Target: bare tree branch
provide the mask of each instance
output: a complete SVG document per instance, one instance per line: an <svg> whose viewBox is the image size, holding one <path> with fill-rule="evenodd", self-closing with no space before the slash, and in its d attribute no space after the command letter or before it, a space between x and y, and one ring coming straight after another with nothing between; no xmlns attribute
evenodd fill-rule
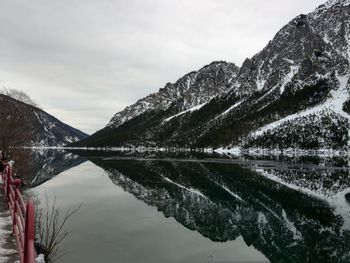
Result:
<svg viewBox="0 0 350 263"><path fill-rule="evenodd" d="M56 195L51 203L49 201L47 195L45 197L45 208L40 208L37 204L36 217L36 247L39 253L44 254L45 262L54 262L61 258L65 254L59 253L59 246L62 242L71 232L64 229L64 227L71 217L81 208L82 204L79 205L75 208L68 208L62 216L62 210L56 206Z"/></svg>

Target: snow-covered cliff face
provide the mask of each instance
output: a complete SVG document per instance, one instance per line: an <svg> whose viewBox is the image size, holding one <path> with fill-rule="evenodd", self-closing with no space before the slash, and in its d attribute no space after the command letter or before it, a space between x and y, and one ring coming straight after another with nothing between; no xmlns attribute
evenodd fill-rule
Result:
<svg viewBox="0 0 350 263"><path fill-rule="evenodd" d="M322 148L349 149L350 133L350 81L350 5L348 0L332 0L319 7L312 13L298 16L280 30L262 51L244 62L238 73L236 66L229 64L212 64L197 72L190 73L173 85L169 84L159 92L139 101L114 117L108 127L96 133L87 140L81 142L80 145L102 146L141 145L155 146L218 147L236 145L243 147L292 148L318 149Z"/></svg>
<svg viewBox="0 0 350 263"><path fill-rule="evenodd" d="M60 121L54 117L40 109L25 103L16 100L4 95L0 95L0 120L1 118L0 127L0 135L4 140L8 140L10 144L15 141L16 145L41 147L46 146L62 146L86 138L88 135Z"/></svg>
<svg viewBox="0 0 350 263"><path fill-rule="evenodd" d="M179 111L183 111L206 102L211 99L211 98L228 90L229 85L236 76L238 72L238 67L232 63L220 62L214 62L199 70L187 74L174 83L168 83L156 93L151 94L132 105L127 107L122 111L114 115L110 122L107 126L115 128L147 111L154 110L165 110L173 103L179 100Z"/></svg>
<svg viewBox="0 0 350 263"><path fill-rule="evenodd" d="M313 12L307 15L299 15L277 33L273 40L269 42L265 48L251 59L247 59L244 63L240 72L239 76L233 86L236 93L244 93L258 90L267 91L276 91L281 94L285 91L286 87L292 85L294 89L302 88L307 83L313 82L322 76L326 76L336 69L340 75L346 75L349 70L349 26L350 20L349 5L347 1L331 1L324 5L319 7Z"/></svg>
<svg viewBox="0 0 350 263"><path fill-rule="evenodd" d="M273 110L258 119L260 127L255 126L246 138L241 139L241 144L249 147L254 146L269 147L328 148L345 148L350 146L350 136L348 132L350 125L349 105L350 95L349 79L350 75L350 1L338 0L340 1L329 1L308 15L300 15L279 31L275 37L262 52L252 58L250 67L255 69L250 72L250 79L244 83L239 76L233 88L237 93L241 84L250 86L254 90L261 90L266 92L257 100L264 101L260 106L265 109L278 101L288 102L287 96L297 96L307 100L300 104L296 109L288 111L292 106L285 103L284 110ZM262 117L267 117L269 121L264 121ZM272 113L277 115L273 117L268 117Z"/></svg>

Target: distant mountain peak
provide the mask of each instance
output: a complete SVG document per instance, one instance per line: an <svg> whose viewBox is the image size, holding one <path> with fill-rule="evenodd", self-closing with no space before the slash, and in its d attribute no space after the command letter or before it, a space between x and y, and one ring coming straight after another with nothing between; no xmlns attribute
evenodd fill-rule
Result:
<svg viewBox="0 0 350 263"><path fill-rule="evenodd" d="M0 106L1 104L0 119L2 120L0 130L0 137L5 138L11 141L16 141L19 145L33 147L62 146L86 138L88 135L62 122L56 118L37 107L18 100L6 95L0 94Z"/></svg>

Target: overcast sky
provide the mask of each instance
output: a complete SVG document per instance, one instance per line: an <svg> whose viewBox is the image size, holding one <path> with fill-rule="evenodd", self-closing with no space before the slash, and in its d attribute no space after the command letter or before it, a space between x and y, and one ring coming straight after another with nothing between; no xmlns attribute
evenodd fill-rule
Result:
<svg viewBox="0 0 350 263"><path fill-rule="evenodd" d="M310 12L325 1L321 0L159 0L60 0L53 1L43 0L28 1L18 0L0 0L0 85L24 91L46 111L63 121L89 134L105 126L113 115L128 105L164 86L166 82L174 82L189 71L196 70L215 60L223 60L236 63L240 67L245 58L250 57L261 50L282 26L299 14Z"/></svg>

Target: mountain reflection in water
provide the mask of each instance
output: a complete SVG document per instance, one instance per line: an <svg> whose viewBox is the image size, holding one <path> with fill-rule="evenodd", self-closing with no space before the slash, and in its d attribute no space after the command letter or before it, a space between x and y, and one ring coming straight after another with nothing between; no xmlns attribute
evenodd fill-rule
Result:
<svg viewBox="0 0 350 263"><path fill-rule="evenodd" d="M113 182L149 205L154 206L167 217L173 217L184 226L196 231L216 242L235 240L238 236L242 236L247 245L252 245L261 252L272 262L350 262L350 234L348 222L350 217L348 204L344 203L344 193L350 186L349 172L347 168L331 169L324 168L316 169L313 165L299 166L295 164L290 167L283 165L277 168L273 165L259 166L250 162L240 165L223 162L171 160L156 160L119 158L90 158L91 161L106 171Z"/></svg>
<svg viewBox="0 0 350 263"><path fill-rule="evenodd" d="M214 242L234 241L241 236L248 246L253 246L262 253L272 262L350 262L350 206L344 196L350 192L350 180L348 162L344 160L318 160L314 161L306 159L282 160L249 160L245 158L237 159L209 159L173 158L160 158L156 155L139 157L114 157L114 153L110 153L80 152L71 153L55 150L36 153L36 172L31 184L37 185L53 177L58 173L89 160L103 169L114 183L149 205L157 208L166 217L172 217L186 228L197 231Z"/></svg>
<svg viewBox="0 0 350 263"><path fill-rule="evenodd" d="M57 149L41 148L33 148L30 152L32 163L31 161L30 178L30 184L32 188L43 183L46 181L51 179L60 173L79 165L86 161L86 160L73 153L62 150Z"/></svg>

